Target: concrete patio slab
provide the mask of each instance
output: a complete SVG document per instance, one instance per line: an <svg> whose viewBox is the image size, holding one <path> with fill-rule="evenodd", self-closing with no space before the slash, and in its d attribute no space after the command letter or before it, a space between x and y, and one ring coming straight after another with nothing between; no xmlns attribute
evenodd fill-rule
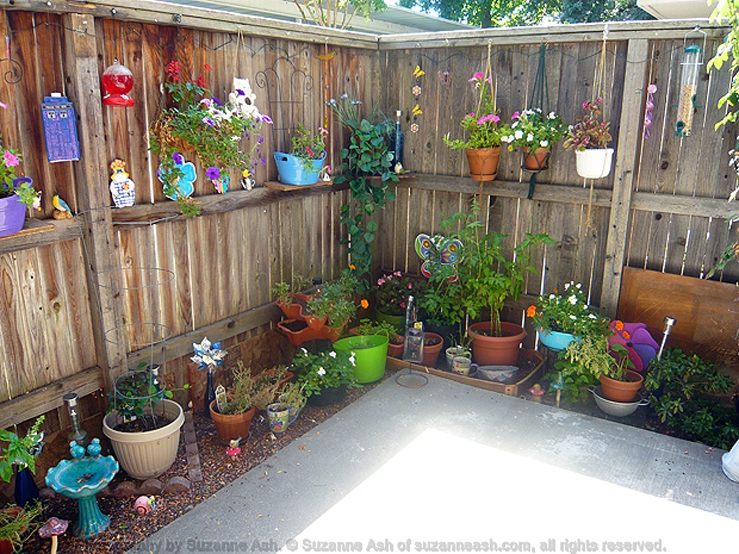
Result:
<svg viewBox="0 0 739 554"><path fill-rule="evenodd" d="M402 388L392 378L140 544L130 553L189 552L405 552L468 552L523 551L542 552L734 552L739 531L739 486L722 475L720 450L608 421L490 392L431 376L425 388Z"/></svg>

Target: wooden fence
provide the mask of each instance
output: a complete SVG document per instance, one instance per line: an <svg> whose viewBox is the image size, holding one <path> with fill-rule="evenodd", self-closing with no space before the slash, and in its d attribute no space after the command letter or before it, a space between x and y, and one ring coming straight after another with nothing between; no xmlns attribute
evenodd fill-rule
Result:
<svg viewBox="0 0 739 554"><path fill-rule="evenodd" d="M283 193L261 187L215 195L203 179L195 184L203 215L194 219L170 218L177 205L164 199L155 173L158 162L148 150L148 126L165 104L161 87L169 60L179 61L195 79L207 64L213 68L206 75L216 96L226 96L233 76L249 78L257 95L257 105L277 122L261 146L267 164L256 173L258 185L277 176L271 153L287 147L289 132L300 120L314 128L328 121L331 130L330 163L336 168L346 137L325 107L326 99L347 92L390 115L400 107L405 115L406 166L418 175L397 185L398 199L380 214L375 266L415 271L420 267L411 243L419 232L437 232L444 217L467 208L480 188L465 175L467 162L441 142L447 131L457 136L459 120L475 103L467 78L486 64L489 50L499 106L504 117L527 106L541 45L545 41L550 107L572 122L582 101L592 97L604 26L588 25L546 31L513 29L378 38L184 7L178 24L172 24L171 6L156 3L106 2L85 5L56 3L42 14L29 2L18 0L0 21L10 42L9 68L22 73L16 83L0 82L0 128L5 143L24 152L23 173L32 176L43 195L43 209L24 234L0 240L0 350L0 427L16 424L60 406L62 393L72 390L89 396L82 415L92 415L102 409L101 389L141 356L131 351L147 337L133 324L154 321L167 328L167 371L175 383L183 383L192 343L207 338L233 342L268 328L278 315L271 303L270 286L297 275L334 279L346 263L341 245L340 207L349 197L342 187ZM539 252L540 273L528 281L526 292L533 295L572 279L586 283L594 304L615 310L623 264L695 276L703 275L727 240L730 232L722 218L731 213L725 199L734 183L725 154L735 137L711 131L716 99L729 83L726 74L713 74L699 87L699 121L691 138L674 137L675 92L684 35L694 24L657 23L612 25L606 45L606 99L617 155L611 177L591 183L575 178L573 155L555 148L552 169L541 174L533 200L525 200L528 175L520 171L520 153L504 153L498 180L482 187L483 214L490 229L510 234L510 248L526 232L548 232L557 243ZM82 154L80 162L46 163L39 100L55 91L63 92L76 105ZM102 106L99 75L116 57L134 73L133 108ZM108 163L122 157L137 187L135 207L110 211ZM654 81L658 87L651 138L642 139L644 88ZM59 194L83 217L65 221L50 220L52 195ZM68 426L64 410L55 411L50 431ZM707 26L712 50L722 31ZM733 282L738 275L727 270L721 278ZM416 65L426 74L414 76Z"/></svg>

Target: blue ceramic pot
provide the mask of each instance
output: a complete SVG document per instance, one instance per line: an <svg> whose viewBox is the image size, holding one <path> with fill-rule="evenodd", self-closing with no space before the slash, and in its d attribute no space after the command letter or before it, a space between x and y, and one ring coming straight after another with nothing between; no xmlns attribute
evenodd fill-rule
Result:
<svg viewBox="0 0 739 554"><path fill-rule="evenodd" d="M539 335L541 343L552 351L558 351L566 349L569 344L575 340L575 336L570 333L567 333L555 331L548 331L541 329L539 331Z"/></svg>
<svg viewBox="0 0 739 554"><path fill-rule="evenodd" d="M316 184L326 156L324 151L321 158L313 161L309 168L304 164L301 159L289 154L279 152L275 152L274 157L277 167L281 183L289 185L307 185Z"/></svg>

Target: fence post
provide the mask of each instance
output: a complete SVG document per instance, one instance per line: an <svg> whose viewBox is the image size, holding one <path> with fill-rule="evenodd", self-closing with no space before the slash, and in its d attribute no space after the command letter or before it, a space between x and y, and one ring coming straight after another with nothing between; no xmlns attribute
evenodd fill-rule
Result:
<svg viewBox="0 0 739 554"><path fill-rule="evenodd" d="M640 135L642 131L641 118L644 103L647 73L646 69L649 44L648 39L628 39L627 57L619 132L619 140L616 146L615 176L606 244L606 256L604 267L601 307L605 315L614 318L617 310L628 235L628 230L634 181L635 167L638 162Z"/></svg>
<svg viewBox="0 0 739 554"><path fill-rule="evenodd" d="M111 390L114 378L126 369L126 350L123 340L106 340L106 330L115 330L123 321L123 297L115 292L120 290L114 281L120 278L119 271L120 267L119 246L111 220L111 209L100 209L111 205L107 184L108 178L108 166L103 119L100 71L98 65L98 56L95 18L89 14L67 14L63 16L64 39L64 66L67 71L67 91L69 98L73 100L77 111L80 146L80 161L75 164L75 174L79 212L88 212L90 216L84 218L83 240L85 245L88 282L91 300L96 296L99 301L98 310L92 308L93 331L98 365L103 369L104 382L107 390Z"/></svg>

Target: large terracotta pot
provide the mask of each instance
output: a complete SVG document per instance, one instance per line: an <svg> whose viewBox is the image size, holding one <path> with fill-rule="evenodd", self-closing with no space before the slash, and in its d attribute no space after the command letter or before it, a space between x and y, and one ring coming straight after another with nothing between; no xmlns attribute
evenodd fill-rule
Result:
<svg viewBox="0 0 739 554"><path fill-rule="evenodd" d="M497 175L497 170L501 151L500 147L473 149L469 148L465 150L470 168L470 176L476 181L491 181L495 179Z"/></svg>
<svg viewBox="0 0 739 554"><path fill-rule="evenodd" d="M530 171L536 172L548 169L549 163L549 159L551 152L551 148L539 148L532 153L528 147L523 147L524 165L524 169Z"/></svg>
<svg viewBox="0 0 739 554"><path fill-rule="evenodd" d="M641 388L644 381L643 376L637 372L631 370L627 370L626 375L628 381L619 381L603 375L600 376L601 387L603 394L607 399L618 402L632 402Z"/></svg>
<svg viewBox="0 0 739 554"><path fill-rule="evenodd" d="M224 444L229 444L230 441L240 438L244 440L247 438L253 418L256 412L256 408L252 408L243 413L234 415L220 414L217 410L217 401L213 400L209 406L211 418L214 422L219 439Z"/></svg>
<svg viewBox="0 0 739 554"><path fill-rule="evenodd" d="M470 326L468 332L472 338L473 359L479 366L490 365L516 365L521 344L527 334L523 327L509 322L501 322L502 337L493 337L480 333L489 333L491 328L491 322L479 322Z"/></svg>
<svg viewBox="0 0 739 554"><path fill-rule="evenodd" d="M157 477L169 469L176 459L179 444L180 430L184 422L184 416L182 408L176 402L166 399L161 399L155 410L163 409L165 415L172 421L164 427L150 431L136 432L125 432L114 429L119 420L118 413L114 410L103 418L103 432L110 441L117 459L124 470L134 479L144 480Z"/></svg>

